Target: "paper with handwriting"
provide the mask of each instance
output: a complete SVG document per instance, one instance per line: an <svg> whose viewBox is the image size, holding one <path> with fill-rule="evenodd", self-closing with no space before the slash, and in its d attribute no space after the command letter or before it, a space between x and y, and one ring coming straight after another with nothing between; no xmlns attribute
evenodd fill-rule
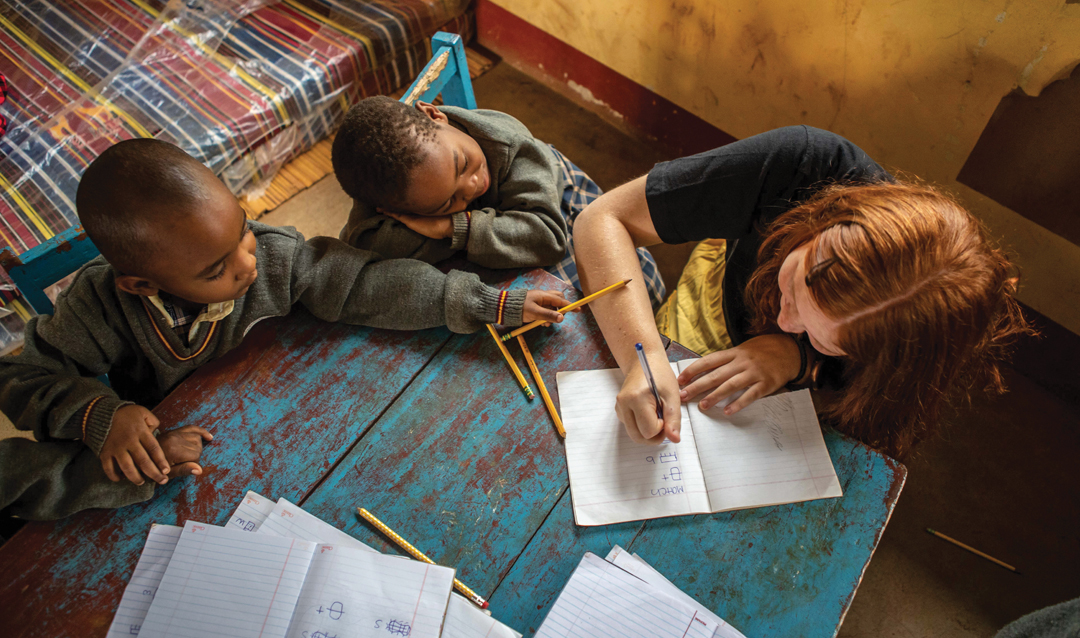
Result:
<svg viewBox="0 0 1080 638"><path fill-rule="evenodd" d="M233 638L284 638L317 545L307 541L251 533L188 521L184 528L141 629L141 635L168 638L215 636Z"/></svg>
<svg viewBox="0 0 1080 638"><path fill-rule="evenodd" d="M707 513L841 496L842 492L820 430L809 391L786 393L759 400L728 418L720 405L701 412L697 400L682 404L681 442L665 441L659 445L632 442L615 413L614 406L623 378L619 369L609 370L558 372L557 384L567 438L565 443L575 520L580 526L599 525L677 515ZM676 374L691 361L671 363Z"/></svg>
<svg viewBox="0 0 1080 638"><path fill-rule="evenodd" d="M700 617L712 620L718 626L713 638L745 638L744 635L703 605L680 589L640 557L636 554L630 554L616 544L606 557L607 561L623 569L661 591L693 607Z"/></svg>
<svg viewBox="0 0 1080 638"><path fill-rule="evenodd" d="M718 627L716 622L697 613L694 607L672 597L626 571L591 553L586 553L556 600L536 634L536 638L712 638Z"/></svg>
<svg viewBox="0 0 1080 638"><path fill-rule="evenodd" d="M137 636L163 577L183 528L177 526L152 524L142 553L122 597L120 604L108 631L107 638L115 638Z"/></svg>

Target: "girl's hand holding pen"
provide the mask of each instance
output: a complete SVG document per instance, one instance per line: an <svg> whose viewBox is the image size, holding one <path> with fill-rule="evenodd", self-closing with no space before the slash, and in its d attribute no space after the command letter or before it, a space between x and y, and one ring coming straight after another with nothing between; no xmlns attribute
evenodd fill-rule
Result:
<svg viewBox="0 0 1080 638"><path fill-rule="evenodd" d="M676 378L665 356L650 359L655 384L663 405L663 420L657 417L656 403L651 386L640 365L630 366L616 401L616 412L632 441L659 444L666 438L676 443L680 441L681 420L679 388Z"/></svg>

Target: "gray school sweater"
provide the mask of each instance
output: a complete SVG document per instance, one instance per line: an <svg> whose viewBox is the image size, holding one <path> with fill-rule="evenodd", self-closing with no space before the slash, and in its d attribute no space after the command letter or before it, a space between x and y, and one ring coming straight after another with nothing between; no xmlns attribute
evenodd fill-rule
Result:
<svg viewBox="0 0 1080 638"><path fill-rule="evenodd" d="M463 212L453 214L454 234L452 238L438 240L425 237L393 219L377 213L368 204L355 200L348 222L339 236L351 245L376 252L387 258L412 258L434 264L464 249L468 261L490 268L545 267L558 263L566 254L568 230L561 209L563 185L561 168L548 145L536 139L520 121L502 112L443 106L441 110L452 124L475 139L485 155L491 175L491 183L487 192L474 202L469 215Z"/></svg>
<svg viewBox="0 0 1080 638"><path fill-rule="evenodd" d="M500 291L482 283L476 275L454 270L447 275L421 261L401 259L386 260L333 238L317 237L307 241L292 228L278 228L252 222L259 276L244 297L237 300L231 314L217 322L202 324L186 345L144 298L117 290L114 269L101 257L86 264L58 299L54 313L29 321L22 354L0 358L0 409L20 430L32 430L39 443L0 445L0 508L22 517L57 518L88 507L116 507L149 498L153 485L112 484L97 460L117 408L135 402L151 408L195 369L237 347L253 325L265 318L286 315L298 301L320 319L384 328L412 330L446 325L455 332L472 332L496 321ZM526 289L510 291L505 302L504 325L521 325ZM108 373L112 388L95 378ZM86 445L62 443L81 439Z"/></svg>

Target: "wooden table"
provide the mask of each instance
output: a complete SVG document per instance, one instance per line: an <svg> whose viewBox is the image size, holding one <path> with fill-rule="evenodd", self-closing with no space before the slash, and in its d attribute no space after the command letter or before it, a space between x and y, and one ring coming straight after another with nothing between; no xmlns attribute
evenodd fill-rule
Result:
<svg viewBox="0 0 1080 638"><path fill-rule="evenodd" d="M356 506L366 507L441 564L457 566L459 578L490 600L494 616L528 636L535 632L585 550L604 555L614 543L636 553L748 636L835 636L907 476L905 467L833 431L825 437L845 495L841 498L725 513L584 528L574 526L563 447L540 399L527 403L487 332L457 336L444 329L407 333L324 323L298 307L289 317L261 322L238 349L196 372L154 410L164 425L204 424L217 436L204 452L205 477L172 481L149 502L113 511L89 511L55 523L29 523L0 549L2 636L104 636L152 522L182 525L188 519L223 525L249 488L273 499L284 497L385 553L398 551L355 515ZM572 313L560 326L528 332L529 345L553 395L557 370L613 368L615 364L590 313ZM503 285L564 289L570 300L578 295L552 276L535 270ZM669 349L673 361L690 355L674 343Z"/></svg>

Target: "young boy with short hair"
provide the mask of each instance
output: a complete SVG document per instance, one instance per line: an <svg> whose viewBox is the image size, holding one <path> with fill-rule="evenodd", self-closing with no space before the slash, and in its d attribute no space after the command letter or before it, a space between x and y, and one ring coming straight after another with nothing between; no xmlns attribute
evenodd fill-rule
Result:
<svg viewBox="0 0 1080 638"><path fill-rule="evenodd" d="M0 359L0 408L20 430L33 430L38 441L82 440L101 460L100 479L120 480L120 473L138 486L145 477L164 484L171 463L151 434L159 422L144 405L154 405L195 369L235 348L254 324L269 317L286 315L298 301L320 319L396 329L419 329L447 325L455 332L473 332L492 322L512 326L537 319L559 322L563 316L551 308L567 303L559 294L543 291L501 291L482 283L477 275L455 271L445 274L419 260L387 260L333 238L317 237L307 241L294 230L249 222L234 196L207 168L175 146L151 138L119 142L93 161L80 181L76 205L87 234L103 254L81 269L70 287L58 297L54 314L30 321L22 354ZM60 465L43 470L53 492L95 490L89 498L49 512L26 501L20 467L0 466L0 510L13 504L39 518L58 517L86 507L115 507L150 497L150 491L103 490L98 486L64 484L64 465L71 456L42 454L42 461ZM94 377L108 373L112 388Z"/></svg>
<svg viewBox="0 0 1080 638"><path fill-rule="evenodd" d="M333 143L332 157L335 173L344 191L355 203L340 237L351 245L374 251L386 257L410 257L434 264L463 250L468 261L490 268L543 267L580 289L572 248L573 219L602 192L587 175L550 146L536 139L522 123L506 113L418 103L413 108L383 95L363 99L350 109ZM653 259L646 249L638 249L639 257L654 306L663 301L664 287Z"/></svg>

